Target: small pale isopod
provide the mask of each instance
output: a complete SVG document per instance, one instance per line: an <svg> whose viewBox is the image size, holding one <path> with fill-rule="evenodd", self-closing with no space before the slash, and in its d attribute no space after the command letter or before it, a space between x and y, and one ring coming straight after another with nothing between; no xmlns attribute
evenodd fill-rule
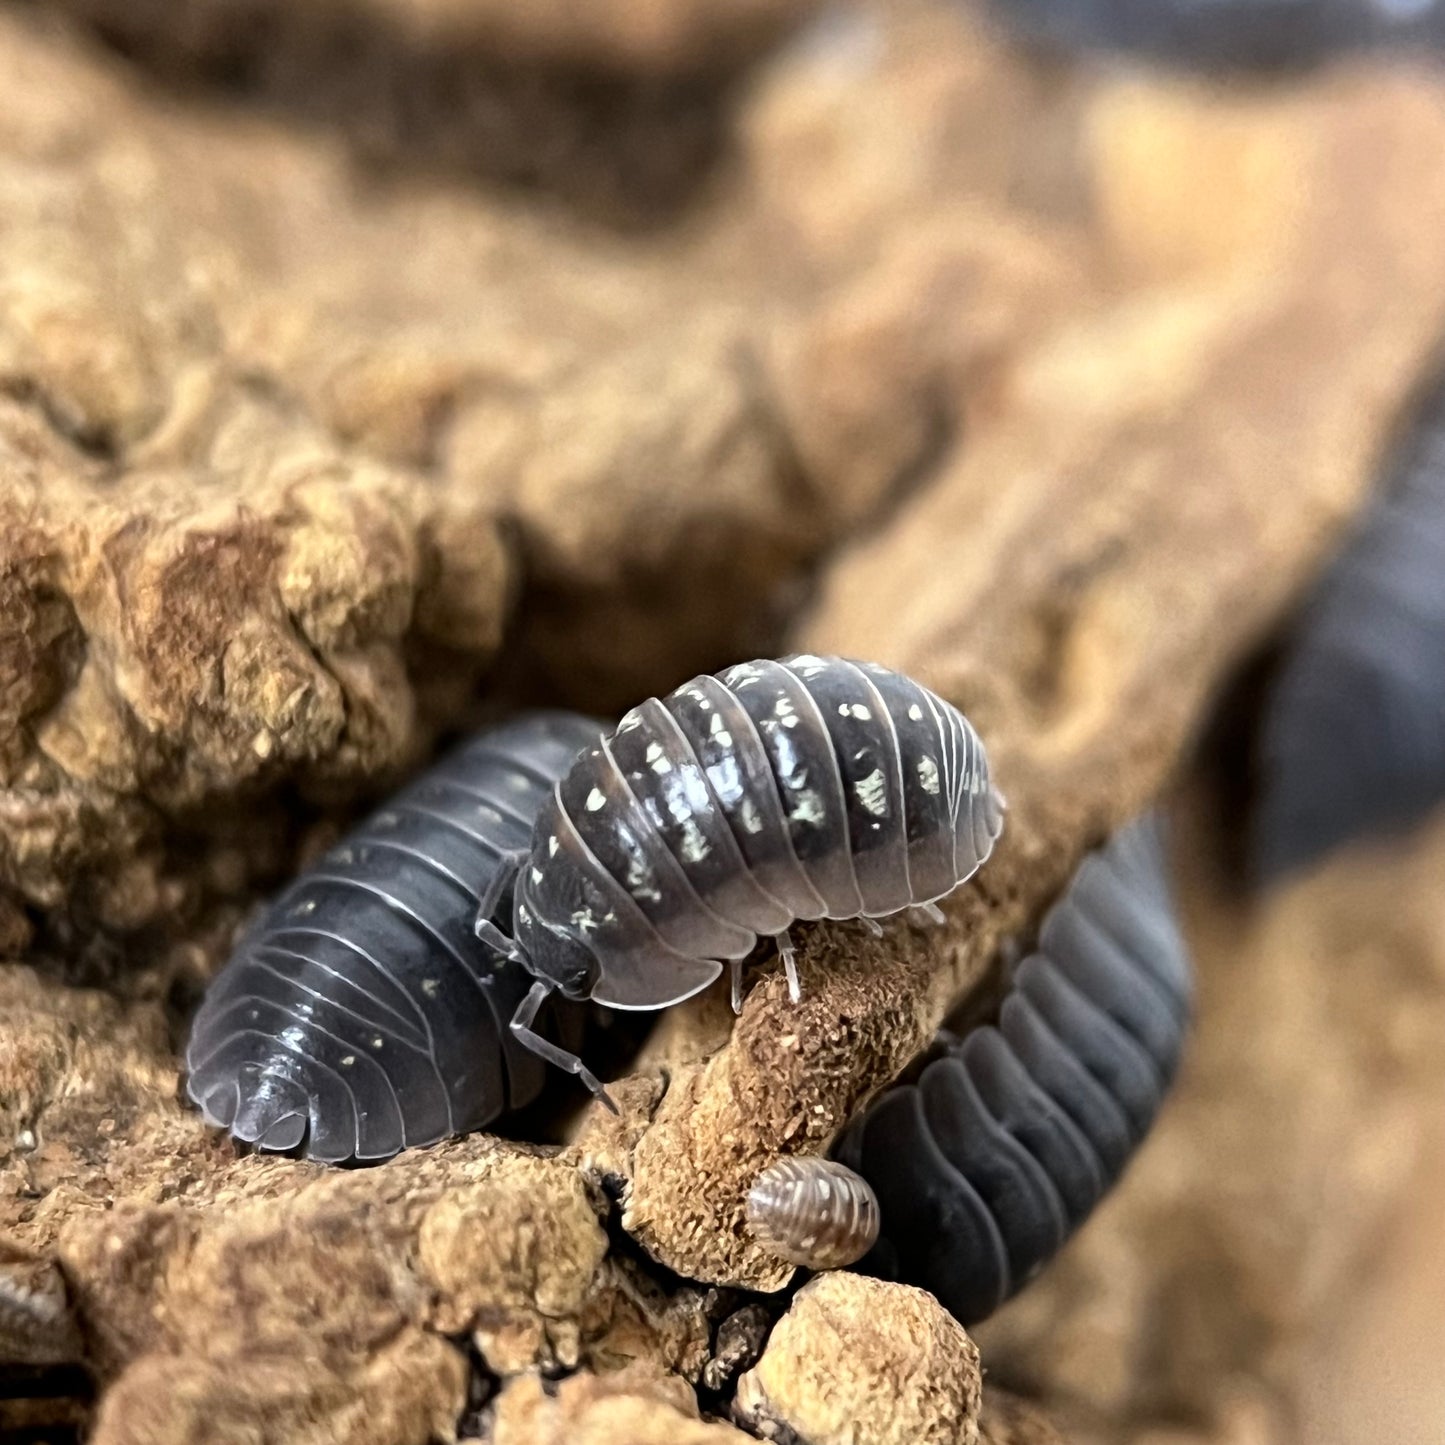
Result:
<svg viewBox="0 0 1445 1445"><path fill-rule="evenodd" d="M834 1154L874 1186L883 1220L879 1240L862 1269L929 1289L964 1325L980 1321L1023 1286L1047 1263L1117 1180L1150 1128L1176 1073L1191 1007L1191 969L1173 914L1159 823L1151 818L1134 823L1084 863L1042 926L1037 950L1017 967L997 1024L976 1028L925 1068L917 1082L889 1089L848 1127Z"/></svg>
<svg viewBox="0 0 1445 1445"><path fill-rule="evenodd" d="M746 1198L746 1217L755 1236L766 1249L791 1263L817 1271L844 1267L864 1257L877 1241L880 1220L878 1200L871 1186L854 1171L834 1161L811 1157L789 1157L776 1162L761 1173Z"/></svg>
<svg viewBox="0 0 1445 1445"><path fill-rule="evenodd" d="M1445 383L1437 383L1407 429L1388 484L1307 604L1265 705L1261 726L1258 795L1252 829L1253 869L1264 882L1294 871L1359 838L1402 831L1445 802Z"/></svg>
<svg viewBox="0 0 1445 1445"><path fill-rule="evenodd" d="M802 655L736 665L715 676L701 676L628 712L614 731L580 753L543 808L515 889L514 939L482 917L477 932L534 974L537 981L512 1021L513 1033L533 1050L603 1092L579 1059L533 1031L534 1014L553 991L620 1009L658 1009L695 995L732 965L734 1008L739 1004L742 963L762 936L776 940L794 999L799 990L788 926L798 919L874 919L944 898L987 861L1004 815L978 734L958 710L907 677L876 664Z"/></svg>
<svg viewBox="0 0 1445 1445"><path fill-rule="evenodd" d="M189 1093L210 1122L265 1150L300 1150L320 1161L375 1160L481 1126L537 1097L545 1069L506 1028L531 980L525 971L478 941L473 925L480 912L502 936L510 926L509 890L539 809L578 751L599 736L603 725L569 713L531 714L477 736L394 797L280 895L254 925L210 987L192 1026L187 1054ZM581 1019L564 1006L551 1022L574 1038Z"/></svg>

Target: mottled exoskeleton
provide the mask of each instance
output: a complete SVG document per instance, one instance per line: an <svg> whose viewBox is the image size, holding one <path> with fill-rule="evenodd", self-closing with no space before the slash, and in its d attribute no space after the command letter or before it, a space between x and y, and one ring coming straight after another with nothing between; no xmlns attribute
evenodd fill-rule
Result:
<svg viewBox="0 0 1445 1445"><path fill-rule="evenodd" d="M1211 70L1287 70L1320 64L1336 56L1367 50L1439 49L1445 41L1445 4L1440 0L991 0L991 10L1002 24L1040 41L1074 50L1116 50L1183 67Z"/></svg>
<svg viewBox="0 0 1445 1445"><path fill-rule="evenodd" d="M476 1128L534 1099L543 1085L544 1067L506 1028L532 980L524 970L478 940L473 925L480 912L502 936L511 928L509 890L540 808L578 751L601 735L602 724L572 714L539 712L478 735L390 800L295 881L257 920L211 986L193 1023L187 1054L189 1093L211 1122L264 1149L303 1152L320 1161L374 1160ZM553 1022L574 1038L580 1022L575 1012L560 1008Z"/></svg>
<svg viewBox="0 0 1445 1445"><path fill-rule="evenodd" d="M1151 817L1133 824L1085 862L1043 924L1037 949L1016 968L997 1023L974 1029L926 1066L917 1081L885 1091L845 1132L834 1154L871 1184L878 1196L883 1222L878 1243L860 1268L927 1288L965 1325L980 1321L1029 1281L1063 1244L1120 1176L1154 1120L1176 1073L1191 1008L1191 971L1170 896L1160 823Z"/></svg>
<svg viewBox="0 0 1445 1445"><path fill-rule="evenodd" d="M813 1157L787 1157L762 1171L746 1198L746 1218L760 1244L786 1261L817 1271L844 1267L864 1257L877 1241L880 1219L878 1200L871 1186L858 1173L834 1161Z"/></svg>
<svg viewBox="0 0 1445 1445"><path fill-rule="evenodd" d="M581 753L543 809L515 890L515 944L482 920L479 931L528 968L538 979L512 1028L537 1051L602 1091L577 1059L532 1032L533 1014L552 991L622 1009L658 1009L686 999L713 983L726 960L732 964L734 1007L739 1003L742 962L762 936L776 940L794 999L799 989L788 928L796 920L878 918L940 900L988 859L1004 816L978 735L958 710L907 677L875 664L804 655L736 665L715 676L701 676L626 713L615 731Z"/></svg>
<svg viewBox="0 0 1445 1445"><path fill-rule="evenodd" d="M1408 423L1385 488L1310 599L1289 641L1282 665L1265 703L1261 731L1258 796L1252 831L1253 864L1258 877L1271 879L1308 864L1353 839L1405 829L1445 801L1445 383L1437 382Z"/></svg>

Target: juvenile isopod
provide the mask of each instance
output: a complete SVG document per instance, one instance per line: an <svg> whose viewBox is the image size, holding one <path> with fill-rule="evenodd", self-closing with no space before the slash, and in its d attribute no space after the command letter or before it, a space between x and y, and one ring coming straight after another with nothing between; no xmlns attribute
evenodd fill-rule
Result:
<svg viewBox="0 0 1445 1445"><path fill-rule="evenodd" d="M745 1209L747 1221L759 1243L784 1260L817 1271L844 1267L862 1258L875 1245L879 1230L879 1205L873 1189L859 1174L834 1161L813 1157L792 1157L779 1160L761 1173L747 1196Z"/></svg>
<svg viewBox="0 0 1445 1445"><path fill-rule="evenodd" d="M986 1317L1025 1284L1051 1259L1120 1176L1150 1128L1176 1073L1191 1008L1191 972L1171 903L1160 823L1151 816L1130 826L1084 863L1042 926L1037 950L1017 966L997 1024L976 1028L926 1067L917 1081L884 1092L845 1132L834 1154L873 1186L881 1208L881 1238L861 1268L928 1289L966 1326Z"/></svg>
<svg viewBox="0 0 1445 1445"><path fill-rule="evenodd" d="M526 972L477 940L473 924L479 912L502 937L510 927L509 888L538 811L577 752L600 735L603 725L572 714L539 712L480 734L390 800L280 895L251 928L208 991L191 1029L187 1055L189 1095L210 1122L265 1150L299 1150L320 1161L373 1160L477 1128L535 1098L546 1070L505 1027L531 982ZM580 1023L575 1011L562 1008L551 1022L573 1038Z"/></svg>
<svg viewBox="0 0 1445 1445"><path fill-rule="evenodd" d="M1260 734L1259 787L1252 832L1255 876L1267 881L1309 865L1350 841L1404 830L1445 801L1445 384L1436 384L1407 429L1384 491L1321 582L1298 623L1263 711Z"/></svg>
<svg viewBox="0 0 1445 1445"><path fill-rule="evenodd" d="M776 941L794 999L799 987L788 928L796 919L875 919L912 907L930 907L972 875L990 855L1004 815L978 735L959 711L911 679L876 664L802 655L779 661L754 661L698 678L630 710L612 732L581 752L542 809L515 888L514 939L482 917L478 933L534 974L536 981L511 1023L513 1033L536 1052L603 1091L578 1058L533 1031L535 1012L553 992L619 1009L657 1009L682 1001L710 985L730 962L735 1009L739 1004L742 963L762 936Z"/></svg>

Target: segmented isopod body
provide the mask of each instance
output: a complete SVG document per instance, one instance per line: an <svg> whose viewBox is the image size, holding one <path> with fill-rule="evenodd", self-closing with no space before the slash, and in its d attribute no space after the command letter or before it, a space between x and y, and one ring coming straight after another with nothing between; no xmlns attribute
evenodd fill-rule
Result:
<svg viewBox="0 0 1445 1445"><path fill-rule="evenodd" d="M854 1263L868 1253L878 1238L880 1216L877 1197L869 1184L854 1171L834 1161L812 1157L793 1157L780 1160L761 1172L746 1199L746 1218L760 1244L788 1262L815 1270L835 1269Z"/></svg>
<svg viewBox="0 0 1445 1445"><path fill-rule="evenodd" d="M543 809L515 892L515 955L538 979L513 1029L546 1056L593 1082L579 1063L532 1033L530 1013L552 989L621 1009L655 1009L676 1003L708 986L731 960L736 1006L741 963L763 935L777 939L795 998L797 983L787 929L797 919L877 918L938 900L971 876L989 856L1003 821L981 740L961 713L926 688L880 665L802 655L736 665L715 676L701 676L626 713L615 731L581 753Z"/></svg>
<svg viewBox="0 0 1445 1445"><path fill-rule="evenodd" d="M834 1153L875 1188L883 1215L880 1242L861 1265L864 1270L927 1288L965 1325L984 1318L1038 1273L1113 1185L1152 1125L1176 1072L1191 1006L1191 972L1172 909L1160 823L1151 817L1130 826L1085 862L1043 924L1037 950L1017 967L997 1024L975 1029L926 1067L917 1081L885 1092L848 1128Z"/></svg>
<svg viewBox="0 0 1445 1445"><path fill-rule="evenodd" d="M1438 383L1410 422L1384 491L1322 581L1302 617L1264 709L1261 729L1259 793L1252 831L1253 862L1257 877L1271 880L1315 861L1341 845L1368 835L1402 831L1445 801L1445 383Z"/></svg>
<svg viewBox="0 0 1445 1445"><path fill-rule="evenodd" d="M266 1150L303 1150L321 1161L374 1160L483 1125L534 1098L543 1086L544 1067L505 1027L531 983L525 971L477 940L473 925L479 910L504 932L509 926L506 895L540 807L579 749L598 738L603 725L569 713L537 713L480 734L395 796L281 894L252 927L209 989L192 1027L187 1054L189 1092L209 1121ZM562 1012L553 1023L575 1033L576 1013Z"/></svg>
<svg viewBox="0 0 1445 1445"><path fill-rule="evenodd" d="M1206 0L998 0L992 0L991 9L1002 24L1045 42L1073 49L1122 51L1179 66L1209 70L1276 70L1316 65L1340 54L1373 49L1439 48L1445 40L1445 5L1439 0Z"/></svg>

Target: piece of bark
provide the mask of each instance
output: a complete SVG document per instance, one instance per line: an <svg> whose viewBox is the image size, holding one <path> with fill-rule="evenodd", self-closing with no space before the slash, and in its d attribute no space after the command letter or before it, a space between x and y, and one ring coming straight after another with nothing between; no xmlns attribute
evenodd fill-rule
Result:
<svg viewBox="0 0 1445 1445"><path fill-rule="evenodd" d="M977 1349L961 1326L926 1292L845 1272L820 1275L798 1293L786 1315L774 1328L759 1364L740 1378L734 1409L739 1419L764 1439L795 1438L817 1445L976 1445L982 1386Z"/></svg>
<svg viewBox="0 0 1445 1445"><path fill-rule="evenodd" d="M680 1380L659 1374L654 1368L643 1365L600 1376L578 1375L549 1385L533 1374L519 1378L506 1387L496 1402L490 1445L666 1445L742 1445L749 1437L726 1423L700 1420L690 1387Z"/></svg>
<svg viewBox="0 0 1445 1445"><path fill-rule="evenodd" d="M779 224L776 195L745 166L703 217L674 236L623 242L431 173L365 186L338 146L231 110L188 106L122 84L123 72L20 12L0 17L8 83L0 100L0 466L0 598L12 623L0 638L0 767L8 787L0 817L0 883L44 914L193 937L214 894L192 864L229 799L294 787L327 799L381 785L460 719L505 641L512 698L546 695L603 711L774 639L817 557L885 512L952 428L957 407L941 378L970 347L970 318L987 316L989 353L1065 300L1048 244L1034 246L1016 286L997 281L991 258L1013 256L1017 230L960 222L927 247L879 246L860 232L845 256ZM915 318L945 307L951 320L915 338ZM232 858L271 852L233 837Z"/></svg>

